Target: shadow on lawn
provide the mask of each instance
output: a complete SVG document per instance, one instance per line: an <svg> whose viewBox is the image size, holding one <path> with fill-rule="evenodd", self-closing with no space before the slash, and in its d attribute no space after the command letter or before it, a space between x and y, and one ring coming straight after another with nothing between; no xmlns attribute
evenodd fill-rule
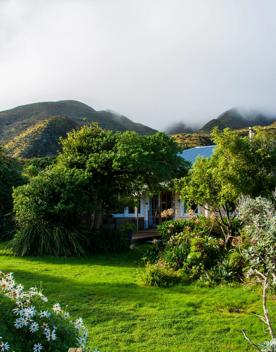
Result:
<svg viewBox="0 0 276 352"><path fill-rule="evenodd" d="M163 296L162 300L166 301L164 295L174 293L169 290L165 289L143 287L133 283L111 283L107 282L87 283L58 276L53 276L45 274L34 273L18 269L13 271L16 282L21 283L27 288L34 286L42 287L44 293L49 299L51 304L58 302L64 306L68 306L68 310L76 316L80 315L90 322L92 321L98 323L109 321L134 321L141 318L141 309L146 308L156 308L160 303L160 298ZM182 286L182 293L185 293L186 288Z"/></svg>
<svg viewBox="0 0 276 352"><path fill-rule="evenodd" d="M82 264L87 265L95 265L106 266L123 267L136 268L144 265L141 259L145 254L149 247L148 245L141 245L133 250L129 250L128 252L117 253L101 254L93 254L81 257L66 257L44 256L39 256L15 257L16 258L31 262L38 262L48 264L54 264L65 265L69 264L73 266ZM14 257L11 250L9 247L9 244L5 244L1 244L0 256L7 257Z"/></svg>

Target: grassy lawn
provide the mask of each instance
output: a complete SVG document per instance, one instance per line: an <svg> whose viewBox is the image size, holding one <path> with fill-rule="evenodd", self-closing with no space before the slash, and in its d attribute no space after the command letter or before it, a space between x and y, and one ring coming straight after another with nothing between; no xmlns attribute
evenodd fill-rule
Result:
<svg viewBox="0 0 276 352"><path fill-rule="evenodd" d="M16 280L23 283L27 287L41 284L45 293L52 303L60 302L64 305L68 305L68 309L75 317L82 316L90 330L91 347L97 347L101 352L122 351L171 351L207 352L218 351L251 351L241 335L241 329L246 328L249 335L258 340L263 339L265 329L254 314L260 312L260 299L258 290L251 287L236 286L232 287L201 288L196 285L178 286L165 289L143 287L139 281L138 274L141 269L140 258L145 249L141 247L126 254L103 256L97 256L79 259L54 258L50 257L40 258L18 258L10 256L2 249L0 253L0 270L14 272ZM276 301L270 301L274 317L276 318Z"/></svg>

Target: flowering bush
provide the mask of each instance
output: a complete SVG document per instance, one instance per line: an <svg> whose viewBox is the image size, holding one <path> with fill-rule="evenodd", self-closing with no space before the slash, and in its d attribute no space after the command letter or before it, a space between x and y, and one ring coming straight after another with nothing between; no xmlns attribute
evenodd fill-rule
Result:
<svg viewBox="0 0 276 352"><path fill-rule="evenodd" d="M152 249L148 251L143 259L146 263L155 264L157 265L144 268L146 272L142 280L148 284L155 284L157 273L164 272L163 267L163 263L167 269L174 270L178 276L182 275L183 281L200 279L201 283L209 285L217 284L221 282L238 281L242 280L243 276L243 271L245 264L245 260L240 253L243 242L241 236L234 236L226 248L224 238L219 227L213 218L207 218L203 216L196 216L196 217L185 219L181 219L174 221L167 221L158 226L158 230L161 234L161 241L154 245ZM235 233L238 233L238 229L240 225L238 221L236 221ZM173 276L171 274L166 276L166 280Z"/></svg>
<svg viewBox="0 0 276 352"><path fill-rule="evenodd" d="M164 219L171 218L174 214L174 209L170 208L168 209L166 209L161 212L161 218L166 218Z"/></svg>
<svg viewBox="0 0 276 352"><path fill-rule="evenodd" d="M0 352L10 351L31 352L39 352L43 351L48 352L67 352L70 347L76 346L85 348L87 344L88 332L81 318L74 321L71 319L69 313L62 309L58 302L51 307L49 306L47 297L38 289L33 287L26 291L22 285L15 282L12 273L6 273L0 272Z"/></svg>

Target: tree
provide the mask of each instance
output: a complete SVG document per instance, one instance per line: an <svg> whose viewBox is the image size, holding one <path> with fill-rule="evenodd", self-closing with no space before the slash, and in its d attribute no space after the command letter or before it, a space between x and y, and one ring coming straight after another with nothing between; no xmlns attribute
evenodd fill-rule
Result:
<svg viewBox="0 0 276 352"><path fill-rule="evenodd" d="M5 228L6 223L7 215L12 212L12 188L22 184L24 180L21 173L21 169L20 165L16 161L16 160L8 156L7 155L2 147L0 147L0 231L3 232L3 228Z"/></svg>
<svg viewBox="0 0 276 352"><path fill-rule="evenodd" d="M169 137L163 133L158 133L148 136L143 136L133 132L113 132L104 130L95 124L90 126L84 126L80 130L70 132L66 138L62 140L62 151L58 158L58 164L70 169L74 168L85 171L89 175L90 185L93 190L91 196L96 205L95 220L96 227L100 226L102 213L110 212L119 201L119 199L126 199L138 197L143 190L151 192L156 191L161 188L162 184L170 181L175 177L184 175L188 166L178 154L179 148L177 144Z"/></svg>
<svg viewBox="0 0 276 352"><path fill-rule="evenodd" d="M276 185L276 146L275 137L267 133L257 129L256 134L251 140L247 137L241 137L237 132L226 129L220 133L216 128L212 133L212 138L216 145L215 151L211 158L207 159L203 158L198 158L192 167L188 176L181 181L180 186L182 195L188 204L193 202L207 208L213 213L218 215L217 218L225 237L225 244L226 246L233 234L233 222L237 201L241 194L256 196L260 195L270 197Z"/></svg>
<svg viewBox="0 0 276 352"><path fill-rule="evenodd" d="M244 248L243 253L249 265L248 277L255 277L262 286L262 298L263 316L260 316L261 321L265 324L270 336L271 340L259 345L255 344L247 335L245 331L243 331L244 336L249 343L258 351L265 352L276 352L276 334L273 327L267 304L267 294L269 289L275 288L276 280L276 210L271 201L261 197L254 199L246 197L241 199L238 209L240 219L244 225L245 240L248 244Z"/></svg>

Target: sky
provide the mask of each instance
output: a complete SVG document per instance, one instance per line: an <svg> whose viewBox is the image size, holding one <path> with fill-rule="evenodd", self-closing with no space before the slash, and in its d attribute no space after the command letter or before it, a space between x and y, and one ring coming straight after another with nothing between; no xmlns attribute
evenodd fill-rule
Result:
<svg viewBox="0 0 276 352"><path fill-rule="evenodd" d="M124 115L136 121L161 130L173 122L181 121L191 125L200 125L232 107L258 108L276 112L276 0L38 0L0 0L0 111L20 105L41 101L72 99L81 101L98 110L110 109Z"/></svg>

